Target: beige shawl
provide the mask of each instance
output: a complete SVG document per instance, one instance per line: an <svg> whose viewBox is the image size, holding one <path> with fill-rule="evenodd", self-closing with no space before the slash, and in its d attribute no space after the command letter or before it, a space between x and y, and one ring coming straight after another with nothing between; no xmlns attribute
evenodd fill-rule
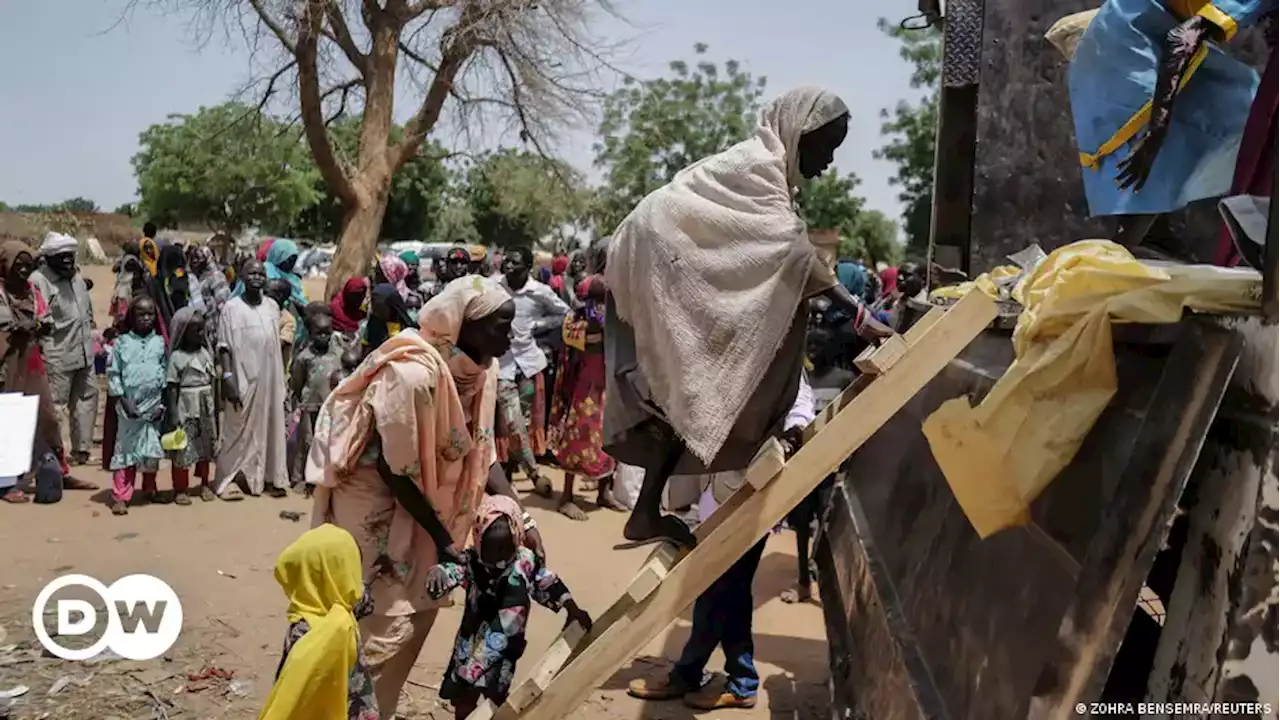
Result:
<svg viewBox="0 0 1280 720"><path fill-rule="evenodd" d="M610 245L606 276L620 318L634 329L639 364L653 400L693 454L706 463L715 457L769 366L792 323L811 271L819 264L805 226L794 208L793 193L800 180L797 148L801 136L849 112L841 99L816 87L800 87L768 104L752 137L680 171L670 183L647 196L619 226Z"/></svg>

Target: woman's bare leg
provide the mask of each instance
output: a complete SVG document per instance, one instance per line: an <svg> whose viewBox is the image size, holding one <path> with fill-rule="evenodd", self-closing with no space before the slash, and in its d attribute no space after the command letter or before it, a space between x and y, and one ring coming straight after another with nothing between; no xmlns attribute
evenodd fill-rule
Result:
<svg viewBox="0 0 1280 720"><path fill-rule="evenodd" d="M573 520L579 521L583 521L587 520L587 515L575 502L575 498L573 490L575 477L573 473L566 473L564 488L559 502L558 511Z"/></svg>
<svg viewBox="0 0 1280 720"><path fill-rule="evenodd" d="M664 490L684 449L683 445L670 427L660 421L654 420L652 426L656 442L654 449L645 468L645 476L633 511L624 528L624 537L630 541L642 542L660 539L666 539L682 546L691 547L697 544L692 532L678 517L661 514L661 499Z"/></svg>
<svg viewBox="0 0 1280 720"><path fill-rule="evenodd" d="M598 480L596 503L599 507L617 511L624 511L627 509L614 497L613 490L614 476L612 474Z"/></svg>

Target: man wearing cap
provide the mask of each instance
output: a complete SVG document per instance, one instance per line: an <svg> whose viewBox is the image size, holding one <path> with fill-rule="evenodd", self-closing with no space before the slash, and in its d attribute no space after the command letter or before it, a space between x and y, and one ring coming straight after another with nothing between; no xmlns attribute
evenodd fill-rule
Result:
<svg viewBox="0 0 1280 720"><path fill-rule="evenodd" d="M42 349L48 372L52 397L58 411L60 424L69 427L71 464L78 465L87 463L92 441L98 402L98 390L93 373L93 311L88 286L80 274L76 261L78 243L73 237L50 231L39 248L44 263L31 275L31 281L48 303L52 333L44 339Z"/></svg>
<svg viewBox="0 0 1280 720"><path fill-rule="evenodd" d="M470 263L470 254L466 248L459 246L454 246L448 250L442 261L433 262L433 266L436 276L436 283L424 293L424 304L441 291L453 280L468 274Z"/></svg>

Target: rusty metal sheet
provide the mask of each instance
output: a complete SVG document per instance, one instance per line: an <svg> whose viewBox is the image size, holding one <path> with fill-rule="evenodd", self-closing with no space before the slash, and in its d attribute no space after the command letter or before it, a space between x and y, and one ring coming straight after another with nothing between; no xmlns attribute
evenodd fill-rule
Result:
<svg viewBox="0 0 1280 720"><path fill-rule="evenodd" d="M1240 349L1230 347L1231 333L1192 321L1180 323L1174 345L1117 345L1119 391L1076 459L1033 506L1033 523L980 541L953 499L920 431L922 420L945 400L963 393L980 399L1008 365L1008 336L987 332L842 467L839 485L850 501L832 506L827 538L817 553L822 588L825 612L838 637L852 638L846 679L853 712L869 717L897 717L872 712L905 703L920 716L994 720L1026 717L1035 708L1055 707L1074 693L1101 693L1119 637L1134 608L1137 593L1180 491ZM886 698L882 680L897 688L898 699ZM941 707L925 707L925 698L937 698Z"/></svg>

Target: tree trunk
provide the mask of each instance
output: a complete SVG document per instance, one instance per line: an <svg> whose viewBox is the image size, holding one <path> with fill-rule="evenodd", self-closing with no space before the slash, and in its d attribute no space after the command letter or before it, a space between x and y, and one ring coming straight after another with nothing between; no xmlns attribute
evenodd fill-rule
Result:
<svg viewBox="0 0 1280 720"><path fill-rule="evenodd" d="M359 193L360 202L346 210L336 252L326 281L325 300L331 299L339 292L349 278L368 275L374 256L381 226L389 198L390 180L388 177L384 189L376 193Z"/></svg>

